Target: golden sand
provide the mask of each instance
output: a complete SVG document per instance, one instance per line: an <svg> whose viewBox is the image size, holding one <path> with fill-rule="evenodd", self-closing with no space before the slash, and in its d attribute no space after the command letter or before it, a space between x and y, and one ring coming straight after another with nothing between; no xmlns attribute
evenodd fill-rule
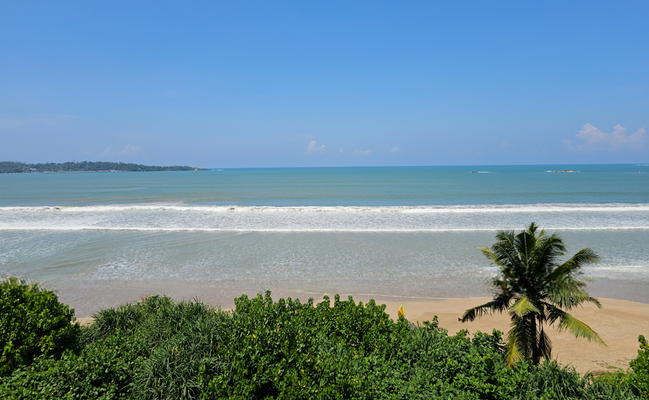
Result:
<svg viewBox="0 0 649 400"><path fill-rule="evenodd" d="M600 298L602 309L590 304L573 310L569 313L588 325L599 334L607 346L603 346L577 338L566 332L560 332L552 328L545 330L553 343L553 358L565 365L572 365L579 373L606 371L611 371L618 368L625 370L629 369L629 361L637 357L637 352L639 348L638 335L649 337L649 304L619 300ZM467 328L471 333L478 331L491 333L494 328L506 333L509 329L510 320L508 315L483 316L470 323L462 323L457 320L466 309L488 302L490 298L467 298L430 302L422 302L386 303L386 310L392 317L396 317L399 306L403 304L407 320L414 322L430 321L437 314L440 326L448 330L450 335Z"/></svg>

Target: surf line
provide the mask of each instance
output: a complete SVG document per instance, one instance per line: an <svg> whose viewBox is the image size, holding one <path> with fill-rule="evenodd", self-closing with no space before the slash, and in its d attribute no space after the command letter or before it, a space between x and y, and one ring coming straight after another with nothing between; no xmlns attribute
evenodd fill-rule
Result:
<svg viewBox="0 0 649 400"><path fill-rule="evenodd" d="M320 232L327 233L422 233L431 232L429 233L441 232L488 232L516 230L520 227L460 228L406 228L402 229L384 228L206 228L172 227L165 228L157 227L110 227L88 226L26 227L20 227L12 226L6 227L0 226L0 231L126 231L159 232L257 232L280 233L316 233ZM649 226L622 226L620 227L546 227L545 230L570 231L611 231L632 230L636 231L649 230Z"/></svg>
<svg viewBox="0 0 649 400"><path fill-rule="evenodd" d="M457 205L441 206L367 206L290 206L284 207L262 206L189 206L167 205L130 205L126 206L116 205L94 206L53 206L31 207L0 207L0 212L12 212L31 213L36 212L59 213L102 213L149 212L182 213L189 212L227 214L237 213L246 214L264 214L287 213L306 214L310 213L321 214L433 214L514 213L606 212L649 212L649 204L622 204L616 203L592 205L584 204L575 204L555 203L553 204L497 205L479 205L461 206Z"/></svg>

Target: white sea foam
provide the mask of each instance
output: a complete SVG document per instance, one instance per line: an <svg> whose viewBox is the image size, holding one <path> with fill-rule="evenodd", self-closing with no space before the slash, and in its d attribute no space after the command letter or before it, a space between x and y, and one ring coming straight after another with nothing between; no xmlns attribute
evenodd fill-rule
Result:
<svg viewBox="0 0 649 400"><path fill-rule="evenodd" d="M649 211L649 204L622 204L618 203L602 204L565 204L549 203L518 205L459 205L437 206L386 206L382 207L370 206L298 206L276 207L272 206L202 205L192 205L168 203L151 203L149 204L115 205L81 206L83 207L67 206L13 207L0 207L0 212L31 212L101 213L118 212L155 211L166 212L201 212L224 213L301 213L309 212L318 213L438 213L496 213L559 212L628 212Z"/></svg>
<svg viewBox="0 0 649 400"><path fill-rule="evenodd" d="M251 228L206 228L172 227L168 228L160 227L143 227L121 226L101 227L103 226L45 226L41 227L27 226L6 226L0 225L0 230L7 231L97 231L101 230L110 231L177 232L267 232L286 233L293 232L298 233L321 232L350 232L373 233L387 233L402 232L406 233L429 232L490 232L498 230L519 230L523 226L518 226L494 228L415 228L411 229L405 228L387 228L383 229L379 228L374 229L370 228ZM568 227L554 226L548 229L563 231L605 231L628 230L649 230L649 226L631 226L609 227L605 226L597 227Z"/></svg>
<svg viewBox="0 0 649 400"><path fill-rule="evenodd" d="M363 207L321 207L211 206L176 204L146 204L142 205L117 205L74 207L0 207L0 230L110 230L236 232L396 232L492 231L503 229L519 229L534 221L545 228L561 230L598 230L649 229L649 204L543 204L521 205Z"/></svg>

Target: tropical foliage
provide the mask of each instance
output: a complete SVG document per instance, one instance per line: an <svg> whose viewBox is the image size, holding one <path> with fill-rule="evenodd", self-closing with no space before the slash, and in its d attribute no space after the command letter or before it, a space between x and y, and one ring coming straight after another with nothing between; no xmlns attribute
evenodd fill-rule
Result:
<svg viewBox="0 0 649 400"><path fill-rule="evenodd" d="M73 323L74 310L60 303L55 293L44 289L37 285L15 278L8 278L0 282L0 376L9 374L18 367L31 364L34 358L41 355L58 357L67 349L76 349L80 332L79 324Z"/></svg>
<svg viewBox="0 0 649 400"><path fill-rule="evenodd" d="M554 362L532 365L522 361L512 368L506 368L504 344L500 333L470 335L465 330L451 337L435 320L415 327L402 318L392 321L381 305L328 298L318 304L289 299L276 301L268 293L254 298L243 296L235 300L236 309L228 312L214 309L199 302L176 302L166 297L154 296L140 302L98 312L94 325L82 328L81 348L71 348L58 357L41 355L29 366L22 366L0 380L0 398L22 399L383 399L637 399L630 384L613 381L599 382L590 375L583 376Z"/></svg>
<svg viewBox="0 0 649 400"><path fill-rule="evenodd" d="M584 266L598 261L598 255L589 248L582 249L565 261L560 261L566 252L566 248L561 238L557 234L547 235L544 230L538 231L536 224L532 223L527 229L517 234L503 231L496 235L497 241L491 248L483 247L480 251L499 268L499 276L493 279L492 285L496 292L492 301L467 310L462 317L462 322L471 321L485 314L508 312L511 317L511 328L507 336L506 359L509 366L523 360L531 360L533 364L539 364L541 358L550 359L552 347L551 342L545 330L546 325L555 325L561 331L569 331L577 337L604 344L601 338L586 324L566 312L589 301L601 308L599 301L588 294L585 281L579 278Z"/></svg>
<svg viewBox="0 0 649 400"><path fill-rule="evenodd" d="M640 348L638 351L638 357L630 362L630 366L633 372L630 376L630 383L638 394L644 395L644 397L649 398L649 344L643 335L639 335Z"/></svg>

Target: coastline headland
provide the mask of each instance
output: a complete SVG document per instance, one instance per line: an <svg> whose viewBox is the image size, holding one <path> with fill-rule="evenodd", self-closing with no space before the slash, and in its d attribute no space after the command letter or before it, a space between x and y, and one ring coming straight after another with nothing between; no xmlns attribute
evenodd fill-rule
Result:
<svg viewBox="0 0 649 400"><path fill-rule="evenodd" d="M134 172L157 171L196 171L205 169L186 166L181 166L177 165L171 166L149 166L140 164L117 162L94 162L84 161L80 162L50 163L29 163L4 161L0 163L0 173L4 174L11 173L67 173L90 172Z"/></svg>

